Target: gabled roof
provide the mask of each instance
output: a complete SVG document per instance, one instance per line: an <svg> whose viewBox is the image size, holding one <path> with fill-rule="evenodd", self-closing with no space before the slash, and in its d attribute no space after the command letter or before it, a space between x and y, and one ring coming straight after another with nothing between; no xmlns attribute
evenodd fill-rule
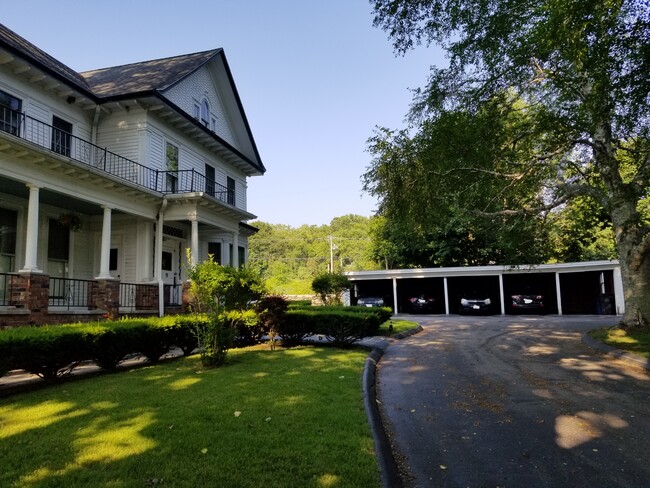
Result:
<svg viewBox="0 0 650 488"><path fill-rule="evenodd" d="M222 48L196 53L135 63L83 72L80 74L96 94L101 97L111 97L132 96L153 91L162 91L194 72L215 56L222 52Z"/></svg>
<svg viewBox="0 0 650 488"><path fill-rule="evenodd" d="M260 157L223 50L219 48L201 52L78 73L57 60L0 23L0 47L21 58L82 93L98 104L119 100L153 96L203 131L219 144L240 158L258 174L262 174L266 171ZM251 146L253 157L247 156L214 133L209 131L165 97L163 95L164 91L187 77L213 59L217 57L221 59L232 95L235 101Z"/></svg>

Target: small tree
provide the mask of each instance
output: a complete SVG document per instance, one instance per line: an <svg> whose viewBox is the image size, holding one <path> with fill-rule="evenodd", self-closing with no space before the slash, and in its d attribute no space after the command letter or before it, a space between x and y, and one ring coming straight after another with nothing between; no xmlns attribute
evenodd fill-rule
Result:
<svg viewBox="0 0 650 488"><path fill-rule="evenodd" d="M275 339L278 333L278 330L285 316L288 306L288 302L282 296L266 296L256 304L255 310L258 314L259 320L263 327L263 329L268 335L270 339L270 344L271 350L275 350Z"/></svg>
<svg viewBox="0 0 650 488"><path fill-rule="evenodd" d="M192 299L192 309L198 313L207 313L210 319L197 328L196 332L201 350L201 356L203 365L208 367L219 366L225 361L228 349L231 347L239 324L227 311L242 311L249 307L252 302L262 297L264 293L264 289L260 275L246 268L237 268L221 266L210 257L209 259L190 267L188 271L188 275L191 281L190 292Z"/></svg>
<svg viewBox="0 0 650 488"><path fill-rule="evenodd" d="M345 275L332 273L322 273L315 277L312 283L312 289L321 299L325 305L338 305L342 303L342 295L345 290L351 287L351 283Z"/></svg>

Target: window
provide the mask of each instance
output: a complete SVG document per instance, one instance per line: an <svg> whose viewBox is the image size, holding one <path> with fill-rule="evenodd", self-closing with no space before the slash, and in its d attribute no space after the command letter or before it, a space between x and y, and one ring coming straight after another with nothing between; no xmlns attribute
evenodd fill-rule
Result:
<svg viewBox="0 0 650 488"><path fill-rule="evenodd" d="M169 192L174 193L178 191L178 174L179 152L178 147L168 142L166 144L166 167L167 171L166 176L166 191Z"/></svg>
<svg viewBox="0 0 650 488"><path fill-rule="evenodd" d="M245 247L241 246L238 246L238 266L242 268L245 264L245 258L246 254Z"/></svg>
<svg viewBox="0 0 650 488"><path fill-rule="evenodd" d="M22 104L21 100L1 90L0 91L0 130L10 133L14 135L19 135L19 130L21 118L21 112Z"/></svg>
<svg viewBox="0 0 650 488"><path fill-rule="evenodd" d="M218 264L221 265L221 243L219 242L209 242L208 245L208 254L212 256L213 257L213 261Z"/></svg>
<svg viewBox="0 0 650 488"><path fill-rule="evenodd" d="M210 108L207 99L203 99L203 101L201 105L201 122L207 127L209 127L210 115Z"/></svg>
<svg viewBox="0 0 650 488"><path fill-rule="evenodd" d="M48 248L48 273L54 277L66 277L69 258L70 234L69 228L61 223L56 219L49 219Z"/></svg>
<svg viewBox="0 0 650 488"><path fill-rule="evenodd" d="M117 271L118 269L118 249L116 248L112 248L110 249L109 260L109 271Z"/></svg>
<svg viewBox="0 0 650 488"><path fill-rule="evenodd" d="M232 177L227 177L227 203L231 205L235 205L235 181Z"/></svg>
<svg viewBox="0 0 650 488"><path fill-rule="evenodd" d="M173 256L172 252L162 251L162 259L161 266L162 270L167 271L172 271L172 264Z"/></svg>
<svg viewBox="0 0 650 488"><path fill-rule="evenodd" d="M200 117L200 105L197 103L195 103L193 107L193 112L194 118L198 120Z"/></svg>
<svg viewBox="0 0 650 488"><path fill-rule="evenodd" d="M234 266L234 258L233 245L231 242L229 245L229 264L230 266Z"/></svg>
<svg viewBox="0 0 650 488"><path fill-rule="evenodd" d="M209 195L215 197L215 169L213 166L206 164L205 167L205 175L206 179L205 186L205 192Z"/></svg>
<svg viewBox="0 0 650 488"><path fill-rule="evenodd" d="M10 272L14 270L14 265L16 242L17 212L10 210L0 208L0 272Z"/></svg>
<svg viewBox="0 0 650 488"><path fill-rule="evenodd" d="M72 124L58 117L53 116L52 128L52 150L58 153L69 157L70 155Z"/></svg>
<svg viewBox="0 0 650 488"><path fill-rule="evenodd" d="M211 127L212 131L216 133L217 123L216 119L217 118L213 117L211 123Z"/></svg>

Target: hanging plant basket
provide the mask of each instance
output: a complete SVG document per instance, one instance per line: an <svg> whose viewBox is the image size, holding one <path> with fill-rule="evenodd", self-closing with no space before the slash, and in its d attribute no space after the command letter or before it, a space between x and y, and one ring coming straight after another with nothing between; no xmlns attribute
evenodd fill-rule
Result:
<svg viewBox="0 0 650 488"><path fill-rule="evenodd" d="M77 214L72 213L60 214L58 221L60 224L66 227L73 232L77 232L81 231L83 227L83 223L81 219Z"/></svg>

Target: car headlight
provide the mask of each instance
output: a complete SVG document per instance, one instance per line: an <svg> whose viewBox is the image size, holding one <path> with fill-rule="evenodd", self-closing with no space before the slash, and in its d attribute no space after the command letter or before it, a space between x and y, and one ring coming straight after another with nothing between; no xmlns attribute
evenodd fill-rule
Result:
<svg viewBox="0 0 650 488"><path fill-rule="evenodd" d="M469 301L467 299L463 298L461 300L461 305L465 306L469 305Z"/></svg>
<svg viewBox="0 0 650 488"><path fill-rule="evenodd" d="M486 305L491 305L491 301L488 297L487 300L486 298L484 302L485 304Z"/></svg>

